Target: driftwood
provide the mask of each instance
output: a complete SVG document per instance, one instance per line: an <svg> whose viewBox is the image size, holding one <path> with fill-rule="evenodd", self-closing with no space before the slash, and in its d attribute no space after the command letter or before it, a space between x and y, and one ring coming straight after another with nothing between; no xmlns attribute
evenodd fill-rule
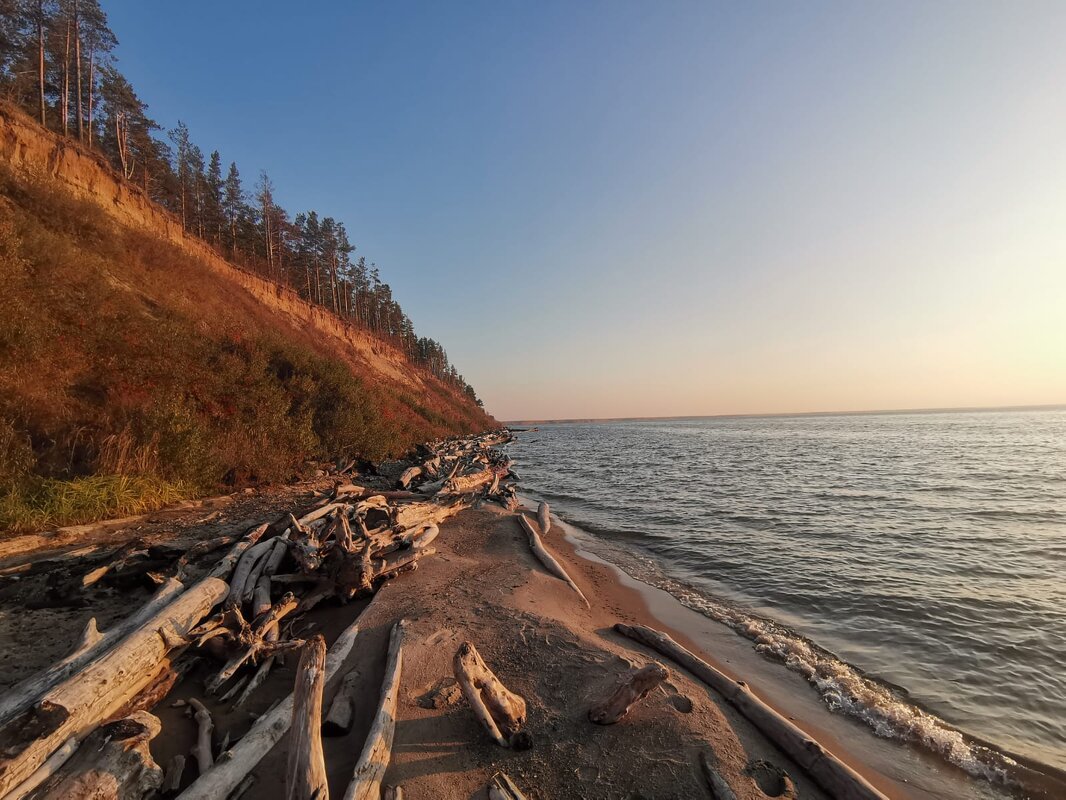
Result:
<svg viewBox="0 0 1066 800"><path fill-rule="evenodd" d="M519 789L509 776L502 772L497 772L492 777L487 786L487 795L490 800L526 800L525 796Z"/></svg>
<svg viewBox="0 0 1066 800"><path fill-rule="evenodd" d="M381 793L381 782L389 764L395 728L397 704L402 667L402 653L406 629L406 621L400 620L392 626L386 660L385 674L382 685L378 710L354 771L354 775L344 795L344 800L378 800Z"/></svg>
<svg viewBox="0 0 1066 800"><path fill-rule="evenodd" d="M402 786L384 786L382 792L382 800L403 800L405 795Z"/></svg>
<svg viewBox="0 0 1066 800"><path fill-rule="evenodd" d="M534 526L524 514L519 514L518 518L527 534L530 547L533 553L549 572L567 583L579 596L589 609L591 606L584 594L564 569L546 548Z"/></svg>
<svg viewBox="0 0 1066 800"><path fill-rule="evenodd" d="M789 720L768 706L753 693L744 682L734 681L683 647L666 634L645 626L631 626L619 623L614 626L614 630L672 659L723 696L731 703L770 740L810 774L815 781L832 796L841 800L888 800L885 796L850 767L841 761Z"/></svg>
<svg viewBox="0 0 1066 800"><path fill-rule="evenodd" d="M324 756L321 739L321 726L326 650L325 639L318 634L306 644L301 653L293 695L294 699L288 744L288 758L286 774L286 800L328 800L329 795Z"/></svg>
<svg viewBox="0 0 1066 800"><path fill-rule="evenodd" d="M723 777L707 752L701 752L699 760L702 772L710 790L713 800L738 800L735 791Z"/></svg>
<svg viewBox="0 0 1066 800"><path fill-rule="evenodd" d="M551 527L550 510L548 504L542 501L538 504L537 515L541 535L547 535Z"/></svg>
<svg viewBox="0 0 1066 800"><path fill-rule="evenodd" d="M200 774L206 773L214 764L212 736L215 727L210 713L200 700L191 697L189 703L194 712L194 719L197 725L197 739L191 753L196 760Z"/></svg>
<svg viewBox="0 0 1066 800"><path fill-rule="evenodd" d="M473 709L475 716L496 743L504 747L511 747L526 718L526 704L523 698L509 691L487 666L471 642L463 642L457 651L453 661L454 674L464 696Z"/></svg>
<svg viewBox="0 0 1066 800"><path fill-rule="evenodd" d="M344 676L340 687L335 695L322 726L323 734L329 736L339 736L347 734L351 729L355 705L355 698L359 688L360 672L353 669Z"/></svg>
<svg viewBox="0 0 1066 800"><path fill-rule="evenodd" d="M140 800L161 787L164 775L149 753L148 743L159 733L161 726L157 718L145 712L139 712L132 716L108 723L92 732L57 774L43 784L34 795L36 800Z"/></svg>
<svg viewBox="0 0 1066 800"><path fill-rule="evenodd" d="M647 695L669 677L669 672L659 663L651 663L640 669L634 671L609 695L591 708L588 714L590 721L602 725L614 724L626 716L633 705L644 699Z"/></svg>
<svg viewBox="0 0 1066 800"><path fill-rule="evenodd" d="M31 794L36 788L56 774L78 749L79 744L78 739L71 737L57 750L32 774L7 794L3 796L3 800L21 800Z"/></svg>
<svg viewBox="0 0 1066 800"><path fill-rule="evenodd" d="M178 796L183 800L213 800L230 796L244 780L248 774L287 732L291 723L294 697L290 695L258 719L247 734L217 760L215 766ZM347 628L331 646L326 656L325 679L328 683L350 654L360 628L357 621Z"/></svg>
<svg viewBox="0 0 1066 800"><path fill-rule="evenodd" d="M221 579L227 580L244 553L250 548L256 545L270 527L269 523L264 523L252 529L238 542L230 550L210 571L209 576Z"/></svg>
<svg viewBox="0 0 1066 800"><path fill-rule="evenodd" d="M413 466L405 470L400 477L397 482L400 489L408 489L412 481L418 477L424 472L421 466Z"/></svg>
<svg viewBox="0 0 1066 800"><path fill-rule="evenodd" d="M186 763L186 757L181 754L176 754L169 763L165 771L161 791L165 794L173 794L177 792L180 787Z"/></svg>
<svg viewBox="0 0 1066 800"><path fill-rule="evenodd" d="M289 592L250 625L242 625L230 641L238 650L214 677L207 682L207 690L212 693L217 693L228 680L233 677L243 664L250 660L255 663L264 655L268 657L301 646L303 642L278 642L272 638L267 638L267 633L278 628L281 619L297 608L298 602L293 594Z"/></svg>
<svg viewBox="0 0 1066 800"><path fill-rule="evenodd" d="M133 614L102 633L97 631L95 620L90 620L80 642L70 654L52 666L20 682L6 692L0 699L0 725L4 724L33 705L43 694L73 674L133 631L140 628L186 588L178 580L170 579L163 584L149 601Z"/></svg>
<svg viewBox="0 0 1066 800"><path fill-rule="evenodd" d="M184 644L186 634L226 595L226 583L214 578L206 578L175 599L112 649L81 671L47 692L37 703L32 712L12 721L2 732L4 748L0 763L0 796L30 775L64 742L72 736L80 738L127 703L154 680L162 670L168 668L167 657L169 651Z"/></svg>

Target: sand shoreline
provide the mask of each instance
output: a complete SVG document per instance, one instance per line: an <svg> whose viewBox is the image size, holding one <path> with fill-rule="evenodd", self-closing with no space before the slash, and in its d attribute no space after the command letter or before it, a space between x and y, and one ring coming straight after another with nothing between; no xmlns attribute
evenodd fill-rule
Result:
<svg viewBox="0 0 1066 800"><path fill-rule="evenodd" d="M788 772L804 799L827 796L813 781L727 703L681 668L612 632L614 622L650 625L666 632L724 672L747 681L764 698L890 797L975 796L973 782L938 764L916 787L909 778L874 766L866 732L820 708L807 687L777 675L732 632L690 610L662 591L640 583L583 548L580 532L556 520L544 540L591 601L588 610L565 584L548 574L533 557L515 516L490 503L443 523L435 555L381 589L373 604L322 605L300 619L300 633L321 632L329 643L358 617L361 634L343 669L359 671L361 701L351 733L325 742L331 792L341 797L372 718L383 670L384 646L391 625L402 616L410 622L395 741L386 783L404 786L407 798L482 798L484 784L496 769L507 770L529 797L682 798L711 796L699 764L700 755L710 753L739 799L764 797L751 773L761 763ZM450 680L452 657L461 641L473 641L503 682L527 699L533 748L519 753L490 742L461 698L426 700ZM9 649L2 681L50 663L89 614L115 620L115 603L130 605L131 597L103 595L76 611L47 611L58 635L50 648L25 638ZM586 719L589 705L632 668L653 660L666 666L672 677L615 726L595 726ZM210 667L194 669L154 711L163 720L163 733L151 743L159 764L190 749L196 727L172 701L203 695L202 682ZM272 673L256 700L241 712L213 704L219 736L242 737L256 718L293 688L296 659ZM254 771L258 798L283 797L286 744L284 738ZM263 498L275 513L281 506L306 504L306 497L290 492L286 498ZM909 748L881 743L902 758ZM184 787L196 777L195 767L188 767ZM234 517L250 513L249 508L233 508ZM327 686L327 705L336 685Z"/></svg>

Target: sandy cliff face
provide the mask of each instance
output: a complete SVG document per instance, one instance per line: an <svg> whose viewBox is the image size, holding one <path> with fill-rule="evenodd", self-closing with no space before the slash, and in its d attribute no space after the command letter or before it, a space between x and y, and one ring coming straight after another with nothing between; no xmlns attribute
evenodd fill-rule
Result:
<svg viewBox="0 0 1066 800"><path fill-rule="evenodd" d="M294 292L234 266L198 238L185 234L179 221L149 198L145 192L119 177L102 157L40 127L16 110L0 105L0 159L17 170L47 174L79 197L93 201L120 223L148 231L178 245L203 262L206 267L233 284L235 289L246 291L271 310L306 330L331 341L337 354L348 360L357 360L385 378L417 390L424 388L424 382L399 350L346 323L319 307L305 301Z"/></svg>

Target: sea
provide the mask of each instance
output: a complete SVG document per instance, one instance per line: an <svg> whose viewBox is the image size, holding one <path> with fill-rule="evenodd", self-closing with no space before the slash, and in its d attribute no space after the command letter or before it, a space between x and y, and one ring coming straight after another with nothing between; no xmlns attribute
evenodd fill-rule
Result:
<svg viewBox="0 0 1066 800"><path fill-rule="evenodd" d="M602 555L624 554L622 567L635 577L667 590L688 607L727 626L769 660L802 676L829 710L861 721L870 734L926 750L982 781L1022 789L1035 770L1066 770L1066 407L1040 409L704 418L544 424L520 433L509 449L524 492L551 505L553 512L603 544Z"/></svg>

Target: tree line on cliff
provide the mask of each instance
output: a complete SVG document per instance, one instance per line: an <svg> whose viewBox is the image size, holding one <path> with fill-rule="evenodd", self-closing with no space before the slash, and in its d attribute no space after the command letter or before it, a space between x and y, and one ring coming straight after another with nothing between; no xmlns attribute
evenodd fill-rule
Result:
<svg viewBox="0 0 1066 800"><path fill-rule="evenodd" d="M185 230L207 242L229 259L297 292L302 297L400 347L412 361L481 403L436 340L419 336L374 263L353 256L355 249L342 222L312 210L291 215L276 201L274 186L264 171L249 193L235 162L225 167L218 149L208 155L193 141L187 126L181 122L167 132L148 115L148 107L118 68L114 53L118 41L98 0L0 0L0 92L48 128L102 154L118 172L179 218Z"/></svg>

